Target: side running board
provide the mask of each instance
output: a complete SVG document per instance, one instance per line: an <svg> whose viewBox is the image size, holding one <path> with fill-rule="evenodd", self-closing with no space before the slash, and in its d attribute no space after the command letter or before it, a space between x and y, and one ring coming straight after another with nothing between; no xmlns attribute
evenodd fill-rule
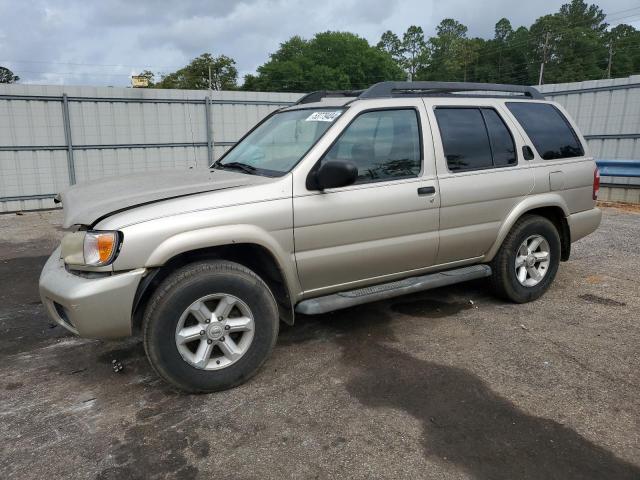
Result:
<svg viewBox="0 0 640 480"><path fill-rule="evenodd" d="M490 276L492 272L488 265L473 265L456 269L396 281L355 290L347 291L301 301L296 306L295 311L302 314L311 315L324 313L362 304L435 288Z"/></svg>

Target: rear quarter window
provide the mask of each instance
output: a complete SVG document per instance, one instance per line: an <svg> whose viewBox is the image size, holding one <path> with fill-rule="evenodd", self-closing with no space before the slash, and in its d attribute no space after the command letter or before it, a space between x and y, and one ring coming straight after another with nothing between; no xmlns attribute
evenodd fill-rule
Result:
<svg viewBox="0 0 640 480"><path fill-rule="evenodd" d="M524 129L541 157L546 160L559 159L583 156L584 151L577 136L563 114L553 105L541 103L506 102L507 107Z"/></svg>

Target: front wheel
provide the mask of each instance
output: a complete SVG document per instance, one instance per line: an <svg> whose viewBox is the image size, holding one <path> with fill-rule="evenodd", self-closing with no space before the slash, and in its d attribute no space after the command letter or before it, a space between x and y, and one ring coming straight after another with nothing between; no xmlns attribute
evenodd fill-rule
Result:
<svg viewBox="0 0 640 480"><path fill-rule="evenodd" d="M555 278L559 265L561 249L560 238L557 230L553 223L546 218L535 215L525 215L516 222L504 241L500 249L491 263L493 273L491 280L494 291L501 296L517 303L523 303L535 300L544 294Z"/></svg>
<svg viewBox="0 0 640 480"><path fill-rule="evenodd" d="M254 375L268 357L277 339L279 322L276 302L267 286L255 273L241 265L225 261L211 261L188 265L175 272L164 281L153 295L145 312L143 332L145 350L151 364L158 374L174 386L189 392L210 392L230 388L244 382Z"/></svg>

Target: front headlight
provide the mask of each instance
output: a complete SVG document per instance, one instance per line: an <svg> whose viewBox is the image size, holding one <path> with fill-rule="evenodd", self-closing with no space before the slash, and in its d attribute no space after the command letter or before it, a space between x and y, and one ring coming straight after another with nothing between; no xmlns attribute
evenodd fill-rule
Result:
<svg viewBox="0 0 640 480"><path fill-rule="evenodd" d="M87 231L85 234L83 248L84 264L88 266L102 266L110 264L115 258L118 252L120 241L120 234L116 231Z"/></svg>

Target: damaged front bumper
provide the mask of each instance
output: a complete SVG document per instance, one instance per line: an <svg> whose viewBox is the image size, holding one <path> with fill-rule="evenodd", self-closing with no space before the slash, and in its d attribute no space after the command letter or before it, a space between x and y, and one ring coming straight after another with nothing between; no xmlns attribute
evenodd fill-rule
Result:
<svg viewBox="0 0 640 480"><path fill-rule="evenodd" d="M41 274L39 285L41 299L51 319L68 330L80 336L90 338L116 338L130 336L132 332L132 314L134 297L141 278L145 275L147 269L137 269L119 273L107 273L96 277L84 276L67 271L64 262L60 257L60 248L57 248L46 263Z"/></svg>

